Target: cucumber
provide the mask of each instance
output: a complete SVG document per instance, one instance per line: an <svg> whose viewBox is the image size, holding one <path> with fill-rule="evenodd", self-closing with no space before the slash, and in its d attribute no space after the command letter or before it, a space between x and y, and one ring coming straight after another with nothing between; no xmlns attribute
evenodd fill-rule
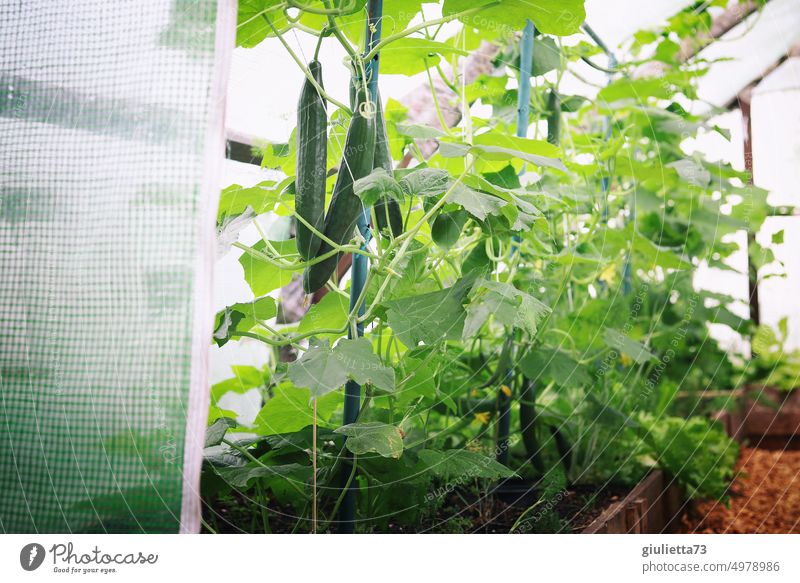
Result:
<svg viewBox="0 0 800 583"><path fill-rule="evenodd" d="M327 151L327 120L325 100L321 98L311 81L306 79L299 98L297 120L297 165L295 187L295 209L298 214L318 231L322 232L324 225ZM296 221L296 241L298 252L305 261L314 257L322 241L302 222ZM322 75L321 64L317 61L310 61L309 70L316 82L322 87Z"/></svg>
<svg viewBox="0 0 800 583"><path fill-rule="evenodd" d="M337 176L330 205L325 217L324 235L338 245L342 245L351 239L357 222L363 210L361 199L354 193L353 183L371 172L373 167L375 144L375 112L361 112L361 105L367 101L365 91L360 88L357 95L357 103L346 136L342 159ZM320 262L313 264L305 270L303 284L306 293L313 293L323 287L335 270L338 263L338 255L334 254ZM323 240L316 253L316 258L330 252L333 248Z"/></svg>
<svg viewBox="0 0 800 583"><path fill-rule="evenodd" d="M388 227L395 238L403 232L403 218L398 201L390 196L384 196L377 201L374 207L378 230L383 231ZM392 175L393 171L393 162L390 151L380 95L378 92L376 107L376 137L373 169L382 168Z"/></svg>
<svg viewBox="0 0 800 583"><path fill-rule="evenodd" d="M548 100L548 109L549 113L547 119L547 141L552 144L558 145L560 140L561 110L561 102L560 97L556 91L552 90L551 89Z"/></svg>

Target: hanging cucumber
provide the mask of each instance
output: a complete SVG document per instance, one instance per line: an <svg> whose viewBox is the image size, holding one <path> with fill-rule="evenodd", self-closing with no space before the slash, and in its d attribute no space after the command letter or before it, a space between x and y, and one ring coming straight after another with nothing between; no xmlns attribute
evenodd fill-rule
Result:
<svg viewBox="0 0 800 583"><path fill-rule="evenodd" d="M297 158L295 207L297 214L321 233L324 227L327 148L327 120L325 100L320 96L311 81L306 79L301 91L298 105L297 134ZM298 251L302 258L307 260L315 256L322 240L304 224L297 220L296 231L296 242ZM317 83L322 87L322 72L320 63L316 60L309 62L309 71Z"/></svg>
<svg viewBox="0 0 800 583"><path fill-rule="evenodd" d="M395 238L403 232L403 216L398 201L389 196L383 196L376 202L374 207L378 230L382 231L388 227ZM378 91L376 107L376 137L373 169L382 168L392 175L393 171L393 163L390 151L381 100Z"/></svg>
<svg viewBox="0 0 800 583"><path fill-rule="evenodd" d="M552 144L558 145L560 140L561 110L561 98L555 90L551 90L549 94L548 103L548 109L549 113L547 119L547 141Z"/></svg>
<svg viewBox="0 0 800 583"><path fill-rule="evenodd" d="M350 240L359 217L363 211L361 199L354 193L353 186L355 181L369 174L373 167L375 144L375 104L368 101L364 89L358 89L357 102L346 136L342 159L337 176L330 205L325 217L324 234L337 245L341 245ZM306 293L312 293L323 287L333 273L338 262L338 255L334 254L322 261L310 266L305 270L303 283ZM318 249L316 255L318 257L330 252L333 248L323 240Z"/></svg>

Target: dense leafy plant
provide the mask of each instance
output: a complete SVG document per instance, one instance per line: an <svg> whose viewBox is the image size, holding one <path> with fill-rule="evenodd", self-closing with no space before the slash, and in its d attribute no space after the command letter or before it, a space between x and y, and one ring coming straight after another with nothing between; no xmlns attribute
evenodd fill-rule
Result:
<svg viewBox="0 0 800 583"><path fill-rule="evenodd" d="M578 34L584 16L582 1L444 0L441 17L411 25L422 3L384 0L383 38L372 51L365 46L365 0L308 2L251 0L240 2L238 41L245 48L294 28L342 44L357 91L365 86L368 64L379 50L382 73L427 75L440 127L410 121L402 105L390 99L381 110L391 156L408 167L372 163L373 171L353 176L352 192L373 215L368 236L354 228L356 216L327 218L325 232L303 222L304 235L323 237L322 253L302 259L293 240L262 240L253 246L233 243L244 252L240 260L255 300L230 306L218 315L214 339L219 344L250 337L274 348L274 359L263 367L235 367L235 378L214 386L204 479L207 500L233 501L238 495L269 503L297 517L291 527L307 532L312 510L312 483L319 500L321 528L327 528L342 500L342 465L355 458L349 477L359 488L359 517L365 530L434 519L451 493L478 491L493 480L526 477L543 481L545 491L580 484L634 483L652 466L664 467L693 495L723 497L736 458L736 445L705 418L676 416L673 402L677 391L729 386L734 372L725 354L708 337L706 322L720 323L750 334L750 322L733 315L733 298L694 289L693 273L703 263L728 270L722 260L737 248L726 236L742 229L756 230L766 215L765 192L747 185L747 176L697 155L687 155L684 139L706 130L724 133L681 105L696 98L694 83L708 64L675 58L681 38L693 35L707 18L708 3L679 14L665 30L637 34L634 49L661 63L657 78L634 74L640 63L622 64L594 99L561 93L560 79L580 61L592 61L602 51L586 39L563 43L560 36ZM218 226L222 234L237 230L259 213L298 218L294 204L298 131L284 144L269 144L263 152L264 165L282 171L287 178L222 192ZM350 309L350 278L325 282L327 292L297 323L277 323L276 292L304 271L347 252L369 258L363 299L366 310ZM291 53L330 108L325 173L329 198L339 175L355 164L343 150L358 99L347 104L326 93L317 77ZM229 391L262 393L263 407L251 426L240 426L218 400ZM466 83L458 61L487 42L497 44L492 72ZM519 33L529 17L537 27L531 79L520 79ZM355 423L342 424L343 386L349 380L362 385L363 401ZM519 83L531 83L529 137L515 137ZM402 215L402 230L378 219L374 208L396 204ZM340 243L329 238L328 219L347 225ZM434 78L449 89L449 103L437 103ZM443 108L461 110L461 123L449 128ZM491 116L475 116L475 103L491 106ZM422 154L426 139L439 144L431 156ZM298 351L296 361L283 363L283 350Z"/></svg>

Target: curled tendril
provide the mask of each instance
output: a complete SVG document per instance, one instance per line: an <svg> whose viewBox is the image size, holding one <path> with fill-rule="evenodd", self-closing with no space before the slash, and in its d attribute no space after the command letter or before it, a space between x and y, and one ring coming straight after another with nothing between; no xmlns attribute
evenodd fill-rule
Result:
<svg viewBox="0 0 800 583"><path fill-rule="evenodd" d="M376 103L368 99L358 104L358 111L361 116L367 119L372 119L376 116L377 110Z"/></svg>

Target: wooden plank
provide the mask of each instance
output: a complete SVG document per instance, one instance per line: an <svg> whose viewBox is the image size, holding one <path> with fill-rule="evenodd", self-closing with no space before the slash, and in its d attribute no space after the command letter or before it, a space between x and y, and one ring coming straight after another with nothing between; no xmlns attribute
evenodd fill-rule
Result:
<svg viewBox="0 0 800 583"><path fill-rule="evenodd" d="M682 506L680 491L661 470L654 470L635 486L623 500L608 507L582 532L586 534L656 533L668 531L676 518L675 514L680 513Z"/></svg>

